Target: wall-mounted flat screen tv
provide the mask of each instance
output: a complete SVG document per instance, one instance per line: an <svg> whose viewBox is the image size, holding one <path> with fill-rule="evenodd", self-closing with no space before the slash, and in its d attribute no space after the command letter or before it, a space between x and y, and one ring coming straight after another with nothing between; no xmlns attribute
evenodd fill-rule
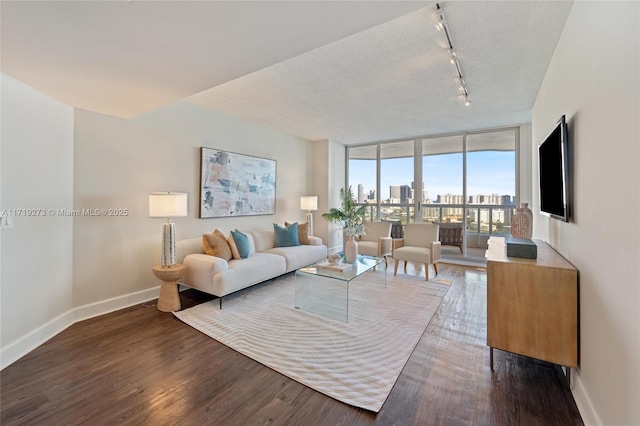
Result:
<svg viewBox="0 0 640 426"><path fill-rule="evenodd" d="M538 147L539 157L539 180L540 212L550 217L568 222L570 217L570 202L571 188L568 149L568 132L564 114L558 121L553 129Z"/></svg>

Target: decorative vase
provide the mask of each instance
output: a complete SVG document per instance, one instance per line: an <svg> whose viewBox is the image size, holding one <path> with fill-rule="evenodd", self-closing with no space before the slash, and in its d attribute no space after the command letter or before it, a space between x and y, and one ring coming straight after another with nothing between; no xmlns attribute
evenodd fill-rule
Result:
<svg viewBox="0 0 640 426"><path fill-rule="evenodd" d="M358 243L352 235L345 243L345 259L347 263L353 263L357 260L358 252Z"/></svg>
<svg viewBox="0 0 640 426"><path fill-rule="evenodd" d="M528 207L528 203L521 203L521 207L516 207L512 218L511 229L511 233L513 237L518 238L530 239L532 236L532 232L533 216L532 212Z"/></svg>

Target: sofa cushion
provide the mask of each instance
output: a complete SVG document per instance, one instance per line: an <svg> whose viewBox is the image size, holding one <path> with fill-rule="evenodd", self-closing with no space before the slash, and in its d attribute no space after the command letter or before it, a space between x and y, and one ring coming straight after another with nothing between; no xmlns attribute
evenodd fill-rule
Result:
<svg viewBox="0 0 640 426"><path fill-rule="evenodd" d="M298 245L300 246L279 247L266 250L264 253L275 254L283 257L286 261L286 272L290 272L309 265L323 260L327 258L327 247L324 245Z"/></svg>
<svg viewBox="0 0 640 426"><path fill-rule="evenodd" d="M250 234L253 238L255 246L255 251L258 253L271 248L275 247L275 240L274 233L273 229L263 229L261 230L251 231Z"/></svg>
<svg viewBox="0 0 640 426"><path fill-rule="evenodd" d="M221 258L228 261L232 259L232 252L228 242L224 235L217 229L211 234L203 234L202 239L203 250L207 255L214 256Z"/></svg>
<svg viewBox="0 0 640 426"><path fill-rule="evenodd" d="M176 247L177 259L178 263L184 263L185 257L191 254L197 253L204 254L204 251L202 241L202 237L197 237L184 240L181 240L176 243Z"/></svg>
<svg viewBox="0 0 640 426"><path fill-rule="evenodd" d="M298 223L298 241L303 245L309 245L309 225L308 221L303 223ZM285 227L289 226L291 223L285 221Z"/></svg>
<svg viewBox="0 0 640 426"><path fill-rule="evenodd" d="M230 233L228 237L228 241L230 248L232 252L232 258L235 259L241 259L238 249L232 234Z"/></svg>
<svg viewBox="0 0 640 426"><path fill-rule="evenodd" d="M232 234L230 233L227 239L233 254L233 259L242 259L242 258ZM243 234L248 238L249 242L249 256L256 252L254 240L253 236L249 233ZM235 232L239 232L236 228Z"/></svg>
<svg viewBox="0 0 640 426"><path fill-rule="evenodd" d="M242 233L236 229L235 231L231 231L231 240L233 240L237 253L238 257L235 256L236 253L234 253L234 259L246 259L251 253L251 248L248 235Z"/></svg>
<svg viewBox="0 0 640 426"><path fill-rule="evenodd" d="M296 223L291 224L285 227L275 223L273 225L274 229L275 247L285 247L296 246L300 245L298 238L298 224Z"/></svg>
<svg viewBox="0 0 640 426"><path fill-rule="evenodd" d="M270 279L276 277L285 273L285 259L274 254L256 253L246 259L238 260L231 260L228 264L228 269L219 272L212 276L211 281L211 288L208 292L217 296L224 296L247 287Z"/></svg>

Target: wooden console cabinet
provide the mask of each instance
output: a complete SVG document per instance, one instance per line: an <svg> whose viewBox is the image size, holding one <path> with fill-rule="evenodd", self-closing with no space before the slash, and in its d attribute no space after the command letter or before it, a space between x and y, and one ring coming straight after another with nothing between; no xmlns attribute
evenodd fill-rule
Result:
<svg viewBox="0 0 640 426"><path fill-rule="evenodd" d="M578 367L578 293L577 270L566 260L546 243L534 239L537 246L537 259L506 257L505 239L501 237L491 237L486 255L487 261L487 344L490 348L490 363L493 370L493 352L494 348L558 364L567 368L567 384L570 384L570 368Z"/></svg>

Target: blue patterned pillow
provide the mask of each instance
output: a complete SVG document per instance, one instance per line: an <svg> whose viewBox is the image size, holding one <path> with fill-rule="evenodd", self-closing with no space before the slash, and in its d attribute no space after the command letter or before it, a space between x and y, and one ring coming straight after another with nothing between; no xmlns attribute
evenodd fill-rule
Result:
<svg viewBox="0 0 640 426"><path fill-rule="evenodd" d="M281 247L296 246L300 245L298 237L298 224L297 222L285 227L274 223L275 247Z"/></svg>
<svg viewBox="0 0 640 426"><path fill-rule="evenodd" d="M230 231L237 248L239 254L241 259L245 259L249 256L251 247L250 246L249 240L247 236L236 229L235 231Z"/></svg>

